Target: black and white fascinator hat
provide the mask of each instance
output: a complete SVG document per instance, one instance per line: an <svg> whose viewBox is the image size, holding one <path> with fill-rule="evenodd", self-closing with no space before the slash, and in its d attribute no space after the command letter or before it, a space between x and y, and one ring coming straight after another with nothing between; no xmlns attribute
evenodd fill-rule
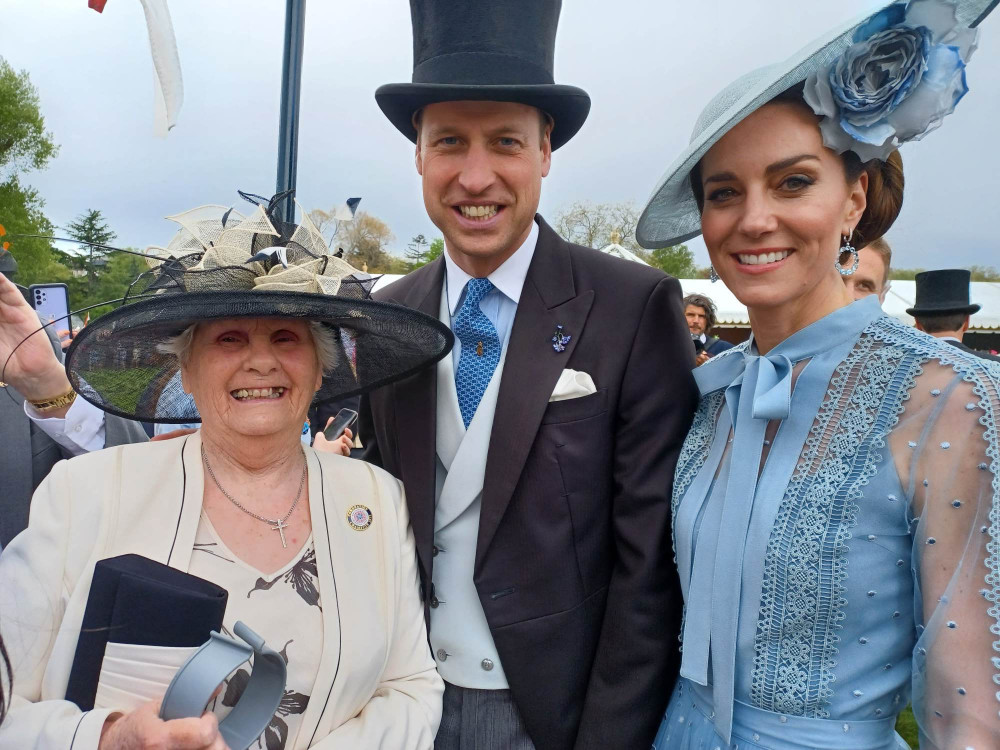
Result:
<svg viewBox="0 0 1000 750"><path fill-rule="evenodd" d="M280 194L270 199L240 192L255 208L247 216L224 206L206 205L167 218L182 226L166 247L149 247L144 254L149 268L131 285L121 307L91 322L79 333L66 354L66 369L73 387L84 398L109 413L140 421L178 424L200 421L192 401L176 387L179 360L160 346L195 323L228 318L294 318L319 323L333 331L338 347L334 368L326 370L315 404L364 392L412 374L447 355L454 339L442 322L412 309L369 299L376 277L363 273L329 251L328 243L303 210L298 225L279 221L277 208L290 194Z"/></svg>
<svg viewBox="0 0 1000 750"><path fill-rule="evenodd" d="M804 100L818 117L825 145L836 152L854 151L863 162L885 158L906 141L917 140L938 127L968 90L964 69L977 44L978 26L1000 0L912 0L891 3L879 10L825 34L783 62L754 70L729 85L708 104L696 122L690 144L661 178L643 211L635 231L639 244L649 249L677 244L700 234L700 216L689 175L708 150L738 123L783 92L802 84Z"/></svg>

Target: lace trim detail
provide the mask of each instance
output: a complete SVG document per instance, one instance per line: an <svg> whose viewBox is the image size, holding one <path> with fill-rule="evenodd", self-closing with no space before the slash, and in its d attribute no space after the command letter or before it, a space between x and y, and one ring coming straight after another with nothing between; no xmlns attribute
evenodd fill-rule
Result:
<svg viewBox="0 0 1000 750"><path fill-rule="evenodd" d="M724 390L719 390L708 394L701 399L695 413L691 427L682 444L675 471L671 508L674 518L681 499L695 477L704 465L708 457L715 434L720 408L724 401Z"/></svg>
<svg viewBox="0 0 1000 750"><path fill-rule="evenodd" d="M763 586L756 633L750 695L753 705L778 713L828 719L839 639L847 601L844 597L848 544L859 510L858 501L881 460L887 434L895 424L919 364L906 347L884 345L870 335L878 320L865 330L847 358L837 367L778 511L765 554Z"/></svg>
<svg viewBox="0 0 1000 750"><path fill-rule="evenodd" d="M994 652L1000 653L1000 475L1000 439L997 422L1000 411L1000 393L997 385L1000 381L1000 363L984 359L919 333L891 318L880 318L870 335L884 342L908 347L924 360L935 359L944 365L951 366L966 382L971 384L984 415L978 420L983 427L993 491L989 520L989 540L986 545L987 556L984 562L988 570L984 580L986 587L983 591L983 597L992 604L987 612L992 621L988 630L998 639L992 643ZM994 684L1000 685L1000 658L994 657L992 663L995 671L993 678ZM1000 703L1000 690L994 695Z"/></svg>
<svg viewBox="0 0 1000 750"><path fill-rule="evenodd" d="M675 518L680 500L707 459L714 437L720 409L724 401L725 389L720 389L707 394L701 398L690 429L682 445L675 471L671 506L672 514ZM742 355L749 349L749 341L745 341L711 358L715 360L728 356Z"/></svg>

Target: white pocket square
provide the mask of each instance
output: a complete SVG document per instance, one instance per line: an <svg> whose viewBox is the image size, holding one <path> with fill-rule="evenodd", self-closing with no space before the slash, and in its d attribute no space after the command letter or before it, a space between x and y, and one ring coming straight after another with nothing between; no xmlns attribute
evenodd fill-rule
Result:
<svg viewBox="0 0 1000 750"><path fill-rule="evenodd" d="M594 381L588 373L565 368L561 374L550 397L549 402L578 398L592 394L597 391Z"/></svg>

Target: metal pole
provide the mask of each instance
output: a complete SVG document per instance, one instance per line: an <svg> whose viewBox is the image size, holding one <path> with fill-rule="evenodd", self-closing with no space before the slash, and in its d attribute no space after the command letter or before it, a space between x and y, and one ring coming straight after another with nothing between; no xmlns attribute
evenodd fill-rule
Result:
<svg viewBox="0 0 1000 750"><path fill-rule="evenodd" d="M304 21L306 0L286 0L285 26L282 81L279 121L279 136L276 193L296 188L297 164L298 121L304 36ZM283 220L290 223L294 221L294 202L286 200L281 209Z"/></svg>

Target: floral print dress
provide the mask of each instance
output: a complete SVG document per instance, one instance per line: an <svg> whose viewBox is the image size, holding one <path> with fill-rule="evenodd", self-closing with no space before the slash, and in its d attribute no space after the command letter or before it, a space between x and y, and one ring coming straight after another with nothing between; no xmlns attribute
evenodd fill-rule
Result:
<svg viewBox="0 0 1000 750"><path fill-rule="evenodd" d="M228 549L203 512L197 532L189 572L226 588L229 594L223 629L230 636L236 622L242 620L283 657L287 665L287 679L285 693L269 725L251 748L262 750L289 750L308 747L308 738L297 737L316 677L323 645L323 617L313 540L311 535L294 559L276 572L266 575L244 562ZM243 664L226 682L223 690L210 707L221 721L236 704L249 680L250 664Z"/></svg>

